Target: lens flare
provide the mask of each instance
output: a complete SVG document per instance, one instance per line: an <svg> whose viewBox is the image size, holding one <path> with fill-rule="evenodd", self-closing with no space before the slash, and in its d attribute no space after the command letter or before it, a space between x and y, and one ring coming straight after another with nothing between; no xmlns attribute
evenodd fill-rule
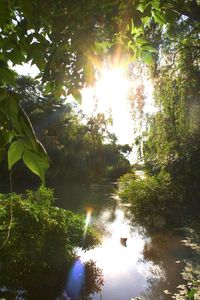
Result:
<svg viewBox="0 0 200 300"><path fill-rule="evenodd" d="M81 262L79 258L77 258L70 272L69 279L67 284L67 288L66 293L67 291L67 296L71 297L73 299L79 299L82 287L83 287L85 277L85 273L84 266Z"/></svg>
<svg viewBox="0 0 200 300"><path fill-rule="evenodd" d="M87 233L88 225L90 224L92 212L92 208L88 208L87 211L86 219L85 224L84 232L83 237L85 239Z"/></svg>

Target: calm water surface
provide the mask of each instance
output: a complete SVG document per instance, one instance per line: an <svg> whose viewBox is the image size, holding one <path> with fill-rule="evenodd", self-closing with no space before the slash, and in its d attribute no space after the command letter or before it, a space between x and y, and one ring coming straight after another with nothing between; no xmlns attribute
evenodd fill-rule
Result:
<svg viewBox="0 0 200 300"><path fill-rule="evenodd" d="M116 184L103 184L99 185L74 185L61 187L58 197L57 204L60 206L73 211L87 215L88 210L92 211L90 222L98 225L101 229L103 233L102 240L102 245L92 250L85 252L79 252L82 261L86 261L91 259L96 262L97 266L102 269L104 277L104 285L101 294L94 294L92 300L130 300L134 297L139 296L143 299L150 300L171 299L171 296L164 293L163 290L175 291L175 288L181 281L180 273L183 266L179 260L189 256L187 250L181 243L181 237L176 234L168 233L164 234L156 233L150 237L146 235L144 229L133 224L127 211L128 209L122 205L120 200L114 192ZM120 242L121 238L127 238L126 246Z"/></svg>

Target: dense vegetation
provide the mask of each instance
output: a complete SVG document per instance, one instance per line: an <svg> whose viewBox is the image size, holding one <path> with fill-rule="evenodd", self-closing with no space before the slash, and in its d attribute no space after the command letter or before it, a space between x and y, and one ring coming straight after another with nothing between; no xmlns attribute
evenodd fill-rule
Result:
<svg viewBox="0 0 200 300"><path fill-rule="evenodd" d="M12 65L30 62L37 65L41 72L39 76L42 80L44 90L48 94L52 94L56 99L71 94L80 101L80 89L86 85L94 84L96 70L105 63L105 60L109 60L116 65L129 59L141 58L146 63L153 63L153 57L158 55L157 48L161 42L160 37L164 23L174 27L181 18L185 18L194 23L198 23L199 6L197 1L162 1L156 0L150 1L142 0L124 2L120 0L101 1L100 3L92 0L80 1L78 3L61 1L57 4L50 0L42 2L35 0L30 2L17 0L13 1L0 0L0 39L1 55L0 59L1 117L0 144L1 154L9 147L9 169L11 169L15 162L22 159L26 166L39 176L44 181L44 174L49 165L46 153L37 139L26 115L19 105L19 97L15 92L6 90L7 85L14 86L16 82L15 73L11 70Z"/></svg>
<svg viewBox="0 0 200 300"><path fill-rule="evenodd" d="M199 131L200 127L199 118L199 96L200 70L199 66L200 52L200 46L198 37L199 33L199 23L195 20L181 15L177 20L176 25L168 24L163 31L155 30L153 38L156 44L159 35L161 43L159 43L159 54L155 63L149 70L154 83L154 95L157 112L147 119L147 131L143 133L141 140L143 144L143 158L146 169L146 179L142 180L128 180L126 190L124 193L125 198L132 199L137 211L143 214L149 209L153 216L158 213L159 216L168 219L168 214L176 212L175 220L178 214L190 213L198 215L200 186L199 177L200 138ZM148 218L153 222L149 214ZM124 179L126 185L126 176Z"/></svg>
<svg viewBox="0 0 200 300"><path fill-rule="evenodd" d="M124 157L130 152L131 148L127 145L118 145L116 137L107 130L109 120L106 120L103 114L97 114L96 116L86 117L76 105L72 103L64 103L64 100L57 101L51 96L46 96L42 93L40 84L28 77L20 77L17 82L16 92L20 99L21 106L29 116L36 133L46 150L50 159L50 167L46 175L47 184L54 187L62 183L78 182L87 183L103 180L114 180L124 173L130 170L130 162ZM12 167L12 176L13 188L17 186L19 191L19 186L29 187L39 183L37 178L30 173L22 164L18 163ZM7 158L4 155L4 168L1 164L1 181L8 184ZM29 186L23 180L25 175Z"/></svg>
<svg viewBox="0 0 200 300"><path fill-rule="evenodd" d="M96 232L89 226L86 235L84 235L85 227L85 220L84 216L76 215L69 211L54 206L53 191L42 187L36 191L27 191L26 195L8 194L4 195L0 194L0 239L1 243L0 262L1 267L0 282L1 289L0 294L8 299L15 299L16 294L24 294L27 299L54 299L60 295L66 287L67 279L70 276L69 271L73 266L74 261L76 258L76 248L89 249L99 243L99 239ZM83 266L86 278L80 291L83 299L101 288L102 281L100 272L92 262L88 262Z"/></svg>
<svg viewBox="0 0 200 300"><path fill-rule="evenodd" d="M200 120L199 116L200 108L199 103L200 89L200 66L199 21L181 13L174 24L167 24L164 30L155 29L147 34L152 36L155 44L159 51L155 58L155 63L148 69L154 85L154 96L157 112L146 118L147 129L140 138L142 149L145 174L144 178L138 178L134 173L128 174L121 178L120 182L122 189L121 194L123 201L130 204L130 209L133 214L133 222L141 224L153 241L144 255L155 262L160 257L157 248L152 249L156 236L155 232L181 228L189 241L188 232L184 229L189 227L193 235L192 239L197 241L200 234L198 222L200 207L200 159ZM183 276L186 282L173 297L177 299L194 299L199 288L198 278L199 270L199 250L195 265L187 262ZM197 3L197 1L188 1L186 5L190 3ZM157 296L149 295L150 299Z"/></svg>
<svg viewBox="0 0 200 300"><path fill-rule="evenodd" d="M146 176L143 180L136 178L134 174L127 175L121 180L123 189L121 193L123 200L128 202L137 222L145 227L151 236L155 230L177 226L177 220L181 221L182 225L190 225L199 214L200 178L199 90L200 80L200 61L199 26L200 5L199 0L165 0L138 0L134 1L110 0L95 1L91 0L75 1L52 1L0 0L0 143L1 179L10 183L10 191L13 191L13 183L24 186L24 181L35 182L35 178L29 175L22 162L45 183L45 173L49 184L56 187L56 182L89 182L104 179L115 179L129 169L129 164L123 155L130 151L130 147L117 145L115 137L108 134L107 121L102 114L87 119L70 105L64 103L64 99L70 94L80 102L81 98L80 89L94 83L97 70L108 61L114 65L139 59L150 65L149 73L154 84L157 113L147 119L147 131L137 140L142 142ZM6 286L5 293L17 294L21 288L29 298L40 299L44 292L48 299L58 295L62 290L70 265L75 258L74 247L88 247L80 243L84 225L83 220L69 212L58 209L51 204L52 193L42 189L37 192L29 192L27 197L12 194L1 196L1 241L2 245L0 257L1 266L0 287ZM39 82L26 78L17 79L17 75L13 70L13 65L26 63L36 64L40 71ZM39 279L43 276L43 290L39 289L33 278ZM60 253L59 257L47 257L56 251ZM192 299L195 292L193 288L188 296ZM56 292L49 288L49 283L56 288ZM53 250L47 254L46 247ZM99 288L94 281L94 290ZM63 269L64 262L69 267ZM144 106L140 103L141 111ZM60 275L61 280L56 283Z"/></svg>

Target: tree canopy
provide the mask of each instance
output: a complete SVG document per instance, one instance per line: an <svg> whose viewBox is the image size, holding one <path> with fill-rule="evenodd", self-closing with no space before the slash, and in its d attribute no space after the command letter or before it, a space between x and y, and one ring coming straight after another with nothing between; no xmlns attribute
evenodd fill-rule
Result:
<svg viewBox="0 0 200 300"><path fill-rule="evenodd" d="M44 174L48 166L48 160L46 152L37 139L26 114L18 104L19 99L12 88L15 84L15 74L12 69L12 65L30 62L38 66L44 90L47 94L52 93L56 99L71 93L76 99L80 101L80 89L87 84L92 84L95 79L95 72L98 67L103 64L106 58L110 57L113 63L117 63L124 58L136 59L141 58L146 63L152 63L157 51L156 45L152 43L155 27L161 30L164 24L174 25L182 18L189 18L193 23L197 22L200 8L198 1L192 0L186 2L182 0L169 1L155 0L132 1L110 0L96 1L92 0L72 1L32 1L18 0L14 1L0 0L0 86L1 90L0 99L0 118L1 122L0 133L0 152L3 153L8 147L9 168L10 170L16 161L22 158L25 164L44 181Z"/></svg>

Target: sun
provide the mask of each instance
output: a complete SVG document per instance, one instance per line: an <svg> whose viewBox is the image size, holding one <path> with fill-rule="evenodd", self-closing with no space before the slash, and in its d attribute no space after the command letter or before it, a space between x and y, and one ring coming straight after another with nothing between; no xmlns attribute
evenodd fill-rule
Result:
<svg viewBox="0 0 200 300"><path fill-rule="evenodd" d="M106 68L101 71L95 87L96 96L97 98L98 108L104 112L112 110L113 114L118 114L119 110L124 109L124 106L128 96L128 94L130 83L128 79L126 78L124 70L120 68L116 68L110 69Z"/></svg>
<svg viewBox="0 0 200 300"><path fill-rule="evenodd" d="M83 89L82 93L83 103L82 105L83 111L87 113L87 114L104 113L106 117L112 117L113 122L111 130L115 133L118 138L119 143L124 144L133 142L131 138L133 131L133 122L131 114L130 104L128 100L128 95L131 82L126 75L126 70L122 68L118 67L106 67L99 71L97 80L95 86L92 88Z"/></svg>

